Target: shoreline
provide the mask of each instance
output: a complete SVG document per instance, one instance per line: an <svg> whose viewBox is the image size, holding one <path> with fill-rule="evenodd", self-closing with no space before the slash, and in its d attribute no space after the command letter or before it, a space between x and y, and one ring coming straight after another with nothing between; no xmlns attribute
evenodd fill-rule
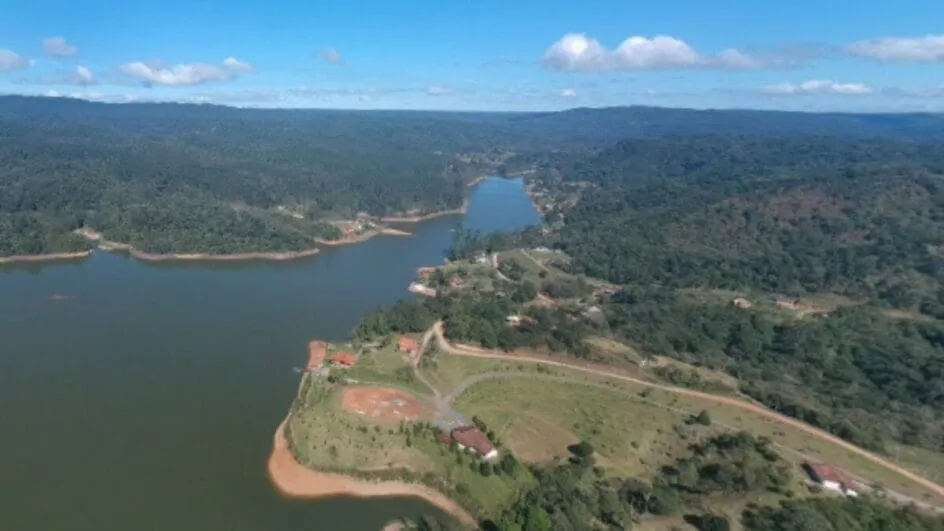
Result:
<svg viewBox="0 0 944 531"><path fill-rule="evenodd" d="M289 498L308 499L331 497L349 497L360 498L383 497L418 497L442 510L464 524L477 526L477 521L457 503L441 493L424 485L394 481L367 481L335 473L318 472L299 463L291 452L285 434L285 427L292 417L290 412L278 426L273 437L273 447L267 463L268 476L275 489L282 495Z"/></svg>
<svg viewBox="0 0 944 531"><path fill-rule="evenodd" d="M429 214L409 216L410 215L394 215L381 217L380 221L384 223L417 223L440 217L452 215L461 215L467 213L470 200L466 198L461 207L454 209L435 212Z"/></svg>
<svg viewBox="0 0 944 531"><path fill-rule="evenodd" d="M66 261L79 260L87 258L92 254L92 249L81 251L41 254L37 255L17 255L0 257L0 265L28 263L36 263L54 261Z"/></svg>
<svg viewBox="0 0 944 531"><path fill-rule="evenodd" d="M354 244L364 242L378 236L413 236L413 233L391 228L384 228L379 230L367 231L361 234L351 238L342 238L338 240L326 240L320 239L316 240L318 244L329 246L341 246Z"/></svg>
<svg viewBox="0 0 944 531"><path fill-rule="evenodd" d="M195 253L151 253L140 250L129 244L111 241L104 238L101 233L88 229L78 229L75 233L97 244L97 248L106 252L126 252L133 258L146 262L187 261L245 261L254 260L283 261L312 256L319 253L320 249L315 247L306 250L290 252L254 252L227 254Z"/></svg>

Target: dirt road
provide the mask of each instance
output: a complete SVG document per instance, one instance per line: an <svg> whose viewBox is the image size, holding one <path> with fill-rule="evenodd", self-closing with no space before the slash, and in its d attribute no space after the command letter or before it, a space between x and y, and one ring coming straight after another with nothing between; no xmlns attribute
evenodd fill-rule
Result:
<svg viewBox="0 0 944 531"><path fill-rule="evenodd" d="M624 375L608 369L527 356L521 356L486 350L468 346L451 344L444 338L442 322L437 322L433 328L439 348L448 354L492 359L522 361L569 369L620 380L668 392L726 405L754 413L775 421L792 426L812 436L840 447L867 459L935 493L944 500L944 487L870 452L819 429L752 403L733 398L655 383Z"/></svg>

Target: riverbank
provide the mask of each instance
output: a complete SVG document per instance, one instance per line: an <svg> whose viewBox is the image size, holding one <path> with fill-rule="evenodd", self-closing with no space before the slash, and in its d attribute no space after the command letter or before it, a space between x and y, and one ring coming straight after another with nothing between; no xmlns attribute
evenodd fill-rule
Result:
<svg viewBox="0 0 944 531"><path fill-rule="evenodd" d="M36 255L17 255L5 257L0 257L0 265L24 263L33 263L55 261L68 261L88 258L91 254L91 250L59 253L52 253Z"/></svg>
<svg viewBox="0 0 944 531"><path fill-rule="evenodd" d="M351 237L334 240L324 240L320 239L316 240L318 244L329 246L340 246L360 243L381 235L392 236L413 236L411 232L390 228L384 228L379 230L367 231L361 234Z"/></svg>
<svg viewBox="0 0 944 531"><path fill-rule="evenodd" d="M291 417L291 412L278 427L274 436L272 452L268 461L268 475L276 489L284 496L295 498L317 498L343 496L363 498L368 497L386 497L411 496L420 498L434 505L463 523L472 526L477 525L475 519L458 504L437 491L423 485L390 481L374 482L362 480L339 474L319 472L308 468L297 462L292 454L285 436L285 428Z"/></svg>
<svg viewBox="0 0 944 531"><path fill-rule="evenodd" d="M461 215L467 213L469 205L469 199L465 199L461 207L455 209L439 211L424 215L411 215L410 211L401 215L397 215L381 217L379 221L386 223L416 223L444 216L453 215Z"/></svg>
<svg viewBox="0 0 944 531"><path fill-rule="evenodd" d="M99 232L89 229L79 229L74 232L90 241L96 242L99 249L109 252L125 252L135 259L147 262L182 261L242 261L255 260L278 261L290 260L312 256L320 252L319 248L313 248L305 250L292 252L257 252L226 254L196 253L151 253L140 250L129 244L107 240Z"/></svg>

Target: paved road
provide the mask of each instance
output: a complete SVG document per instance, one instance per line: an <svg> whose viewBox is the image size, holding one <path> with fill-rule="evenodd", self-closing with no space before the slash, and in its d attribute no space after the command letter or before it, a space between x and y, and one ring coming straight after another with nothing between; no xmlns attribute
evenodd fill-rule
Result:
<svg viewBox="0 0 944 531"><path fill-rule="evenodd" d="M630 382L635 384L725 405L751 412L798 429L811 436L830 443L856 454L921 486L944 499L944 486L940 485L857 446L819 429L752 403L734 398L706 393L689 389L669 386L643 380L597 366L569 363L529 356L515 355L481 349L463 345L453 345L444 338L442 322L437 322L433 327L438 347L448 354L493 359L521 361L559 367Z"/></svg>

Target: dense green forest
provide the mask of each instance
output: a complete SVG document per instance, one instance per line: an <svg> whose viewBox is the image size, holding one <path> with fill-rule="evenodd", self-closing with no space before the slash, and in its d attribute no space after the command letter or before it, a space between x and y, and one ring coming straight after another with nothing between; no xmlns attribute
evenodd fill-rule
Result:
<svg viewBox="0 0 944 531"><path fill-rule="evenodd" d="M462 245L465 254L482 245L498 248L536 241L562 249L573 258L570 270L624 286L603 307L611 333L651 354L663 354L726 371L740 378L742 390L778 410L824 428L867 447L881 449L887 437L936 449L944 449L944 222L944 155L937 145L885 140L848 140L826 137L769 138L714 135L626 141L589 156L557 158L541 168L539 182L552 191L570 182L588 183L577 203L549 233L485 238ZM803 316L776 308L773 298L823 295L843 295L848 305L835 311ZM745 293L759 305L747 311L734 307L729 293ZM894 320L884 310L896 309Z"/></svg>
<svg viewBox="0 0 944 531"><path fill-rule="evenodd" d="M756 111L702 111L640 107L574 110L555 113L476 113L237 109L212 105L144 104L110 105L63 98L0 96L0 224L29 230L2 231L0 256L86 249L88 244L69 235L73 229L87 227L102 231L107 239L129 243L144 251L230 253L252 251L292 251L312 247L314 238L337 239L339 232L324 220L350 218L360 211L379 216L412 211L422 214L459 207L468 191L464 184L482 173L517 171L549 159L569 161L575 153L590 153L625 137L646 138L672 134L734 133L768 135L827 133L847 137L944 138L944 120L934 115L888 115L812 114Z"/></svg>
<svg viewBox="0 0 944 531"><path fill-rule="evenodd" d="M312 248L314 238L336 238L340 233L325 220L352 218L359 212L380 216L410 211L425 213L460 207L468 191L466 183L491 168L488 155L496 144L490 126L471 126L434 117L339 113L327 113L302 120L291 111L252 111L179 105L117 106L38 98L0 98L0 215L3 226L30 228L3 232L0 242L0 256L80 249L88 245L68 233L83 226L103 232L107 239L128 243L149 252L204 252L289 251ZM484 154L474 161L459 156L467 152Z"/></svg>

